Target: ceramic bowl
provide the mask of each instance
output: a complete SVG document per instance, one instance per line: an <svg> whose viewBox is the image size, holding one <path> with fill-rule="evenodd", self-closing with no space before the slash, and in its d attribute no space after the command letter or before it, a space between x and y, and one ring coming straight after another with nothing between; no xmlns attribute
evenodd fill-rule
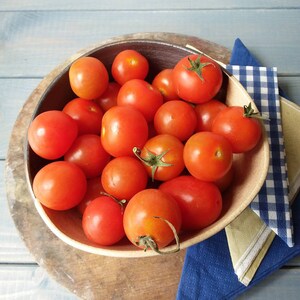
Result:
<svg viewBox="0 0 300 300"><path fill-rule="evenodd" d="M124 49L134 49L140 52L148 58L151 68L148 80L152 78L160 70L166 68L172 68L179 59L194 52L187 48L173 44L159 41L143 39L135 39L131 40L122 40L105 43L93 48L79 52L46 76L37 89L40 93L40 97L31 119L42 112L54 109L62 109L67 102L75 97L69 85L68 72L71 63L80 56L93 56L101 60L109 71L115 55ZM206 228L195 232L180 234L180 247L183 249L200 242L210 237L223 229L240 214L250 203L259 191L266 177L269 163L269 147L265 131L260 142L255 149L245 154L234 155L235 175L234 183L224 195L223 208L221 215L218 220ZM42 219L53 233L63 241L71 246L90 253L118 257L143 257L157 255L154 251L142 251L125 239L116 245L103 247L90 242L85 236L82 229L80 216L75 209L67 211L53 211L41 205L32 192L32 181L38 170L48 162L33 153L26 140L25 151L26 170L28 184L36 208ZM223 85L218 97L224 99L228 105L237 105L242 106L253 101L237 80L223 71ZM168 245L164 250L174 249L175 245Z"/></svg>

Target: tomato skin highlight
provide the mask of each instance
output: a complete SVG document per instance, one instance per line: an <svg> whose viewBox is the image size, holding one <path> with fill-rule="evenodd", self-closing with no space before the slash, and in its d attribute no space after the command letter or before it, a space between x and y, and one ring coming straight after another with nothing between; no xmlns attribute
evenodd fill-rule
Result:
<svg viewBox="0 0 300 300"><path fill-rule="evenodd" d="M148 122L153 121L154 116L159 107L163 104L163 97L157 89L147 82L143 80L137 79L133 79L126 82L120 89L117 99L117 104L120 106L128 106L136 109L142 113L147 121Z"/></svg>
<svg viewBox="0 0 300 300"><path fill-rule="evenodd" d="M68 115L61 111L51 110L52 111L47 111L40 114L33 120L29 126L28 131L28 142L33 151L38 155L43 158L50 160L54 160L59 158L63 156L69 149L76 138L78 134L78 127L75 121Z"/></svg>
<svg viewBox="0 0 300 300"><path fill-rule="evenodd" d="M138 192L146 188L148 180L148 175L144 167L141 162L137 159L132 157L125 156L115 158L108 163L105 167L102 172L101 179L102 185L104 189L107 193L120 200L125 199L128 201Z"/></svg>
<svg viewBox="0 0 300 300"><path fill-rule="evenodd" d="M216 117L212 125L212 131L223 136L228 139L231 144L234 153L243 153L252 150L258 143L260 139L262 134L262 130L260 121L252 117L244 117L244 107L232 106L221 111Z"/></svg>
<svg viewBox="0 0 300 300"><path fill-rule="evenodd" d="M64 160L74 163L82 169L85 174L87 178L91 178L99 176L106 165L109 161L111 157L104 149L101 142L100 136L93 134L85 134L79 136L74 142L71 147L64 156Z"/></svg>
<svg viewBox="0 0 300 300"><path fill-rule="evenodd" d="M125 84L128 81L132 79L139 79L144 80L148 74L149 68L149 64L147 59L142 54L135 50L128 49L122 51L114 58L111 69L111 72L114 79L117 82L121 85Z"/></svg>
<svg viewBox="0 0 300 300"><path fill-rule="evenodd" d="M96 199L96 198L100 197L102 192L105 192L102 186L101 181L101 177L99 176L100 177L95 177L87 180L87 189L85 194L83 198L77 207L77 210L80 214L82 216L86 208L92 200Z"/></svg>
<svg viewBox="0 0 300 300"><path fill-rule="evenodd" d="M210 101L196 105L195 110L197 117L197 122L196 131L212 131L212 125L215 118L219 112L223 109L227 107L227 105L220 101L215 99L211 99Z"/></svg>
<svg viewBox="0 0 300 300"><path fill-rule="evenodd" d="M148 125L143 115L138 111L132 108L128 107L123 107L115 106L108 110L104 115L102 119L101 141L104 148L108 153L115 157L124 156L134 156L132 149L136 147L142 148L147 140L148 138Z"/></svg>
<svg viewBox="0 0 300 300"><path fill-rule="evenodd" d="M159 190L169 194L176 200L181 210L182 216L182 230L197 230L205 228L217 220L222 210L222 196L217 186L213 183L201 181L191 176L180 176L165 182L160 185Z"/></svg>
<svg viewBox="0 0 300 300"><path fill-rule="evenodd" d="M220 66L215 62L207 57L203 55L193 54L194 55L189 55L181 59L175 66L173 72L173 77L176 88L177 93L180 98L193 103L197 104L206 102L212 99L219 91L221 87L223 79L223 75ZM195 62L200 59L201 64L208 64L201 69L202 79L199 76L195 71L189 70L192 66L190 61Z"/></svg>
<svg viewBox="0 0 300 300"><path fill-rule="evenodd" d="M86 208L84 212L82 220L82 224L83 230L88 239L93 242L101 245L106 246L112 245L120 241L125 235L123 224L123 210L120 204L118 203L110 197L106 196L100 196L92 201Z"/></svg>
<svg viewBox="0 0 300 300"><path fill-rule="evenodd" d="M178 97L173 79L173 69L164 69L156 75L152 82L153 86L158 89L163 96L165 102L170 100L174 100L178 99Z"/></svg>
<svg viewBox="0 0 300 300"><path fill-rule="evenodd" d="M211 132L198 132L189 138L185 145L183 154L185 165L190 174L199 179L205 181L215 181L221 178L228 172L232 165L233 155L230 143L222 136Z"/></svg>
<svg viewBox="0 0 300 300"><path fill-rule="evenodd" d="M158 108L154 117L154 123L155 129L158 134L169 134L174 136L183 141L187 140L194 132L197 124L197 117L194 108L189 104L183 101L179 100L173 100L165 103Z"/></svg>
<svg viewBox="0 0 300 300"><path fill-rule="evenodd" d="M86 192L87 187L87 183L85 175L81 169L73 163L62 161L56 161L48 164L38 171L33 181L33 191L37 199L45 206L54 210L68 210L78 205L82 200Z"/></svg>
<svg viewBox="0 0 300 300"><path fill-rule="evenodd" d="M75 120L78 126L78 135L85 134L100 134L101 126L101 121L103 116L103 112L100 106L92 101L80 98L75 98L66 104L64 108L63 107L63 111L70 116Z"/></svg>
<svg viewBox="0 0 300 300"><path fill-rule="evenodd" d="M160 249L171 243L174 239L174 235L170 227L162 220L153 217L160 217L169 221L175 228L178 233L180 231L182 219L181 212L177 203L170 195L156 189L146 189L136 194L129 202L125 209L124 216L124 228L127 237L136 247L139 237L147 235L152 237Z"/></svg>
<svg viewBox="0 0 300 300"><path fill-rule="evenodd" d="M103 111L104 113L112 107L117 105L117 98L119 91L121 87L122 86L115 82L109 82L107 89L105 91L99 98L95 99L95 102L100 106Z"/></svg>
<svg viewBox="0 0 300 300"><path fill-rule="evenodd" d="M99 59L92 57L81 57L72 63L69 70L69 79L71 88L76 95L80 98L91 100L95 99L101 96L106 89L108 85L109 80L109 76L107 70L105 66Z"/></svg>

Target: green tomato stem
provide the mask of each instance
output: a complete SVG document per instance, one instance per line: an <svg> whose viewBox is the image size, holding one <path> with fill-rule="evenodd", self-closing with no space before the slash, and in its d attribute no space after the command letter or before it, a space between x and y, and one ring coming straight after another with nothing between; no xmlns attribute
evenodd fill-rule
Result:
<svg viewBox="0 0 300 300"><path fill-rule="evenodd" d="M188 70L194 72L198 75L202 82L204 79L202 75L203 68L207 66L208 65L213 65L213 64L209 62L201 63L201 56L203 55L199 55L196 60L191 60L188 56L188 60L191 66L189 68L185 68Z"/></svg>
<svg viewBox="0 0 300 300"><path fill-rule="evenodd" d="M147 235L139 237L137 242L136 245L140 247L144 247L144 249L142 250L146 251L149 249L151 249L157 253L161 255L171 254L180 251L180 244L179 237L177 233L175 228L172 223L165 219L161 217L157 216L153 216L153 218L161 219L162 220L167 223L167 224L171 229L174 235L174 236L176 243L176 247L177 248L166 251L161 251L158 247L157 243L155 241L152 237Z"/></svg>
<svg viewBox="0 0 300 300"><path fill-rule="evenodd" d="M147 166L151 167L151 174L152 182L154 182L154 179L156 171L159 167L168 167L173 165L169 163L167 163L162 160L165 154L169 152L169 150L164 151L160 154L157 155L153 153L147 149L147 156L146 158L142 158L141 155L141 151L138 147L134 147L133 150L133 152L137 158L141 161Z"/></svg>
<svg viewBox="0 0 300 300"><path fill-rule="evenodd" d="M258 112L254 112L254 109L252 108L251 101L248 105L244 105L244 117L250 118L254 118L264 120L270 121L270 120L267 116L263 115Z"/></svg>

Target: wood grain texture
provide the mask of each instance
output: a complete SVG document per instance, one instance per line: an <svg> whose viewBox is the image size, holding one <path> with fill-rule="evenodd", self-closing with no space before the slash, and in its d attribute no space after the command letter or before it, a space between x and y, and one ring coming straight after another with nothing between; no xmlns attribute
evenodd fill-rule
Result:
<svg viewBox="0 0 300 300"><path fill-rule="evenodd" d="M246 9L269 8L270 6L273 8L291 8L300 7L298 0L288 0L283 2L280 0L270 0L267 4L259 0L250 1L246 0L237 1L233 0L226 0L222 1L214 0L209 1L189 0L190 1L167 0L163 1L157 0L146 1L141 4L141 0L128 0L96 1L92 0L76 1L76 6L73 0L66 0L62 1L56 0L48 0L38 1L32 0L22 1L2 0L1 3L0 10L12 10L14 11L21 10L92 10L160 10L169 9L167 10L182 9L238 9L242 8Z"/></svg>
<svg viewBox="0 0 300 300"><path fill-rule="evenodd" d="M140 32L153 32L158 31L173 32L201 37L229 48L231 48L236 37L240 37L245 43L258 57L267 66L272 66L276 63L280 74L298 74L300 62L300 37L296 28L300 28L300 10L296 9L284 10L280 9L272 10L237 10L233 12L229 10L147 11L111 11L108 15L107 11L32 11L0 12L0 37L2 45L0 49L0 77L39 77L44 76L65 59L80 49L108 38L129 33ZM283 53L293 63L288 63L282 57Z"/></svg>

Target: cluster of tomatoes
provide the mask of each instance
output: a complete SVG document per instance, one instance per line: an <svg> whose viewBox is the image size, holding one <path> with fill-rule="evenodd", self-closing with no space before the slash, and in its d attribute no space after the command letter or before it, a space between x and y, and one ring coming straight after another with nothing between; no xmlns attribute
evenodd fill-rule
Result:
<svg viewBox="0 0 300 300"><path fill-rule="evenodd" d="M82 214L82 228L88 239L100 245L113 245L126 236L134 245L143 248L160 249L171 243L180 231L198 230L207 227L219 218L222 208L222 192L230 185L233 175L232 161L234 153L246 152L255 147L261 136L261 123L251 117L252 107L230 107L215 98L221 87L223 76L219 65L205 56L195 54L184 57L171 69L165 69L158 73L151 82L146 81L150 68L148 59L136 50L124 50L114 58L110 72L114 81L109 81L109 71L99 59L92 57L81 57L70 66L69 73L70 85L77 98L70 100L62 111L52 110L39 114L31 123L28 132L29 145L35 153L50 161L36 173L33 183L33 190L36 197L46 207L56 210L65 210L75 208Z"/></svg>

